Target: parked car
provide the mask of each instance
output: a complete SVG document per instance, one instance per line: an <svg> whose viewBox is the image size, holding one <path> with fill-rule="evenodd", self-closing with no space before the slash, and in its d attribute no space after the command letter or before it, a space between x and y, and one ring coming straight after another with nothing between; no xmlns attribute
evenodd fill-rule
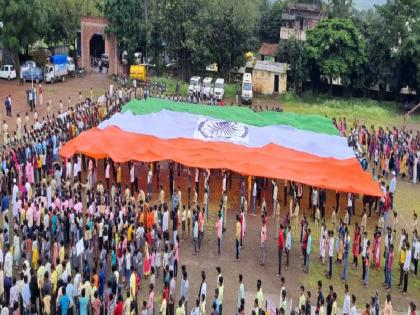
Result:
<svg viewBox="0 0 420 315"><path fill-rule="evenodd" d="M16 71L14 66L12 65L5 65L0 68L0 78L3 78L8 80L15 79L16 77Z"/></svg>
<svg viewBox="0 0 420 315"><path fill-rule="evenodd" d="M21 72L23 73L31 69L32 68L33 68L37 67L35 62L30 60L26 61L21 65Z"/></svg>
<svg viewBox="0 0 420 315"><path fill-rule="evenodd" d="M33 67L35 68L31 68L24 72L22 72L22 77L24 82L28 82L27 81L31 82L33 81L37 83L41 82L43 80L43 76L42 69L39 67Z"/></svg>

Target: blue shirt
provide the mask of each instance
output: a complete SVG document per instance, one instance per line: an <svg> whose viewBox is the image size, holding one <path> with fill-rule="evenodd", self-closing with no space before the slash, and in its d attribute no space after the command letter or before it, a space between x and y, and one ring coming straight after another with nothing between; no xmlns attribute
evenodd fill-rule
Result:
<svg viewBox="0 0 420 315"><path fill-rule="evenodd" d="M397 178L393 177L390 182L389 188L389 192L392 193L394 193L396 188L396 179Z"/></svg>
<svg viewBox="0 0 420 315"><path fill-rule="evenodd" d="M312 239L311 235L309 235L307 241L307 247L306 251L308 255L310 254L311 250L311 245Z"/></svg>
<svg viewBox="0 0 420 315"><path fill-rule="evenodd" d="M9 197L5 194L2 199L2 210L3 212L9 209Z"/></svg>
<svg viewBox="0 0 420 315"><path fill-rule="evenodd" d="M87 315L87 308L89 301L90 300L86 297L79 297L79 315Z"/></svg>
<svg viewBox="0 0 420 315"><path fill-rule="evenodd" d="M67 294L65 295L63 295L60 299L60 303L59 301L61 311L61 315L66 315L68 311L70 302L70 300Z"/></svg>

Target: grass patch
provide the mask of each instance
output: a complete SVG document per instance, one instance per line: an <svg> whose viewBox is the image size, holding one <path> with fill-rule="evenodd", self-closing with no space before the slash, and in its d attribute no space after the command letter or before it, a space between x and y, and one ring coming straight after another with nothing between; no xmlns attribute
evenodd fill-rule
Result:
<svg viewBox="0 0 420 315"><path fill-rule="evenodd" d="M317 114L331 118L334 117L338 118L342 117L346 117L348 126L351 126L355 120L361 121L367 125L382 126L390 126L401 125L404 123L403 112L398 104L394 102L380 102L373 100L367 99L351 98L347 99L341 98L328 98L326 95L314 96L310 94L304 94L302 98L290 93L284 93L279 98L284 110L305 114ZM420 122L420 116L413 116L405 122L412 123Z"/></svg>

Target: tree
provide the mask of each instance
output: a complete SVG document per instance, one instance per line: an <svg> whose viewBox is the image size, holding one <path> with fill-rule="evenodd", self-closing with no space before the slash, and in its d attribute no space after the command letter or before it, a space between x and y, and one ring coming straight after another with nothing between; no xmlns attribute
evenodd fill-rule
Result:
<svg viewBox="0 0 420 315"><path fill-rule="evenodd" d="M80 27L80 10L82 6L82 0L62 0L58 1L52 0L46 0L47 26L44 32L44 41L50 46L61 44L74 44L77 35L77 31ZM61 21L58 24L57 21Z"/></svg>
<svg viewBox="0 0 420 315"><path fill-rule="evenodd" d="M348 18L352 15L354 10L353 5L353 0L328 0L327 6L328 8L328 16L331 18Z"/></svg>
<svg viewBox="0 0 420 315"><path fill-rule="evenodd" d="M29 46L39 39L41 38L43 30L45 26L46 19L45 8L45 4L44 0L2 0L0 3L0 21L3 21L2 38L4 47L10 50L14 56L14 60L15 64L18 64L17 54L23 49L27 55L28 54Z"/></svg>
<svg viewBox="0 0 420 315"><path fill-rule="evenodd" d="M258 42L255 35L258 18L258 1L250 0L213 0L210 16L214 17L211 21L211 29L210 38L207 44L211 60L217 63L219 72L230 82L230 74L233 67L238 67L243 65L245 61L245 53L258 47Z"/></svg>
<svg viewBox="0 0 420 315"><path fill-rule="evenodd" d="M208 39L211 32L211 18L209 10L209 6L206 0L197 0L193 1L187 0L166 0L162 8L162 19L163 17L162 32L163 40L168 51L179 62L179 75L180 79L185 80L189 79L193 71L202 68L211 61L208 43Z"/></svg>
<svg viewBox="0 0 420 315"><path fill-rule="evenodd" d="M388 0L385 5L376 7L383 21L382 32L384 38L389 44L391 48L391 55L394 60L391 86L398 94L401 88L408 86L412 89L416 90L418 95L420 91L420 1L416 0Z"/></svg>
<svg viewBox="0 0 420 315"><path fill-rule="evenodd" d="M127 0L123 1L115 0L106 0L103 6L104 15L108 19L109 23L106 29L106 33L113 33L119 41L118 44L120 52L127 51L129 56L133 56L133 53L140 50L145 57L147 53L146 49L148 37L147 12L147 0Z"/></svg>
<svg viewBox="0 0 420 315"><path fill-rule="evenodd" d="M260 41L265 42L274 43L278 43L280 38L280 28L282 25L282 14L285 6L285 2L281 0L276 0L273 2L269 0L262 0L259 9L261 16L259 23L259 37Z"/></svg>
<svg viewBox="0 0 420 315"><path fill-rule="evenodd" d="M286 41L280 41L278 49L278 56L280 60L288 64L287 74L289 78L289 82L292 82L294 91L300 95L302 92L304 82L308 75L308 64L306 46L304 41L300 41L293 36Z"/></svg>
<svg viewBox="0 0 420 315"><path fill-rule="evenodd" d="M321 20L314 29L309 30L307 33L308 56L313 62L313 66L317 68L322 76L326 78L330 85L329 93L332 94L332 84L333 80L340 79L344 86L353 86L360 74L362 67L366 61L365 48L365 42L358 30L350 19L335 19Z"/></svg>

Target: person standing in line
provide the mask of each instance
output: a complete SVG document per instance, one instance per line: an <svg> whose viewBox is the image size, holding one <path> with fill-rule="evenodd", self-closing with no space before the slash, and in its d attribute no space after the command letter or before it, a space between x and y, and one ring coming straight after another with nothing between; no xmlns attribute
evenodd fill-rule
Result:
<svg viewBox="0 0 420 315"><path fill-rule="evenodd" d="M236 230L235 234L236 238L235 238L236 256L236 260L239 260L240 250L241 232L241 226L240 219L240 215L237 215L236 218Z"/></svg>
<svg viewBox="0 0 420 315"><path fill-rule="evenodd" d="M255 179L253 186L252 192L253 202L253 215L256 215L256 210L257 194L257 183Z"/></svg>
<svg viewBox="0 0 420 315"><path fill-rule="evenodd" d="M344 281L346 285L348 281L348 263L350 248L350 240L347 227L345 228L344 241L344 246L343 265L343 273L342 278Z"/></svg>
<svg viewBox="0 0 420 315"><path fill-rule="evenodd" d="M245 298L245 290L243 282L243 275L241 274L239 274L239 286L237 294L237 308L238 310L241 306L242 300L246 299Z"/></svg>
<svg viewBox="0 0 420 315"><path fill-rule="evenodd" d="M181 290L180 295L184 302L184 305L185 313L188 314L188 307L189 289L189 283L187 275L187 270L183 271L181 283Z"/></svg>
<svg viewBox="0 0 420 315"><path fill-rule="evenodd" d="M267 235L267 231L266 220L264 215L262 215L262 224L260 234L260 244L261 258L260 265L264 265L265 263L266 247Z"/></svg>
<svg viewBox="0 0 420 315"><path fill-rule="evenodd" d="M258 313L256 314L261 314L262 311L264 306L264 296L262 288L262 282L259 278L257 281L257 292L256 299L258 306Z"/></svg>
<svg viewBox="0 0 420 315"><path fill-rule="evenodd" d="M404 240L401 245L399 257L399 268L400 272L399 283L398 285L401 290L403 286L404 274L404 269L403 269L406 258L406 245Z"/></svg>
<svg viewBox="0 0 420 315"><path fill-rule="evenodd" d="M392 282L392 272L394 260L394 245L392 244L390 244L389 252L387 256L387 260L385 261L386 267L386 287L388 291L391 290Z"/></svg>
<svg viewBox="0 0 420 315"><path fill-rule="evenodd" d="M403 287L402 291L404 296L408 295L407 294L408 284L408 278L410 270L411 261L411 257L412 255L409 242L407 240L406 245L406 256L405 261L403 266L404 276Z"/></svg>
<svg viewBox="0 0 420 315"><path fill-rule="evenodd" d="M350 300L349 289L348 284L345 284L344 298L343 301L342 314L345 315L350 315L350 310L351 304Z"/></svg>
<svg viewBox="0 0 420 315"><path fill-rule="evenodd" d="M215 224L216 233L217 237L217 255L220 255L221 253L222 234L223 228L223 224L221 216L221 214L219 211L218 218L218 219L216 223Z"/></svg>
<svg viewBox="0 0 420 315"><path fill-rule="evenodd" d="M272 195L273 207L273 217L276 217L277 201L278 189L277 182L274 180L272 181L273 185L273 191Z"/></svg>
<svg viewBox="0 0 420 315"><path fill-rule="evenodd" d="M287 227L286 240L285 244L286 260L286 265L285 267L287 271L289 267L289 257L291 249L292 243L291 231L291 227L289 224Z"/></svg>
<svg viewBox="0 0 420 315"><path fill-rule="evenodd" d="M282 258L282 257L284 249L284 238L283 225L280 225L280 229L278 235L278 272L277 274L278 278L281 274Z"/></svg>
<svg viewBox="0 0 420 315"><path fill-rule="evenodd" d="M198 216L195 214L193 217L193 231L194 247L194 251L193 255L197 255L196 254L199 250L198 245L199 239L198 222Z"/></svg>
<svg viewBox="0 0 420 315"><path fill-rule="evenodd" d="M368 286L369 278L369 271L371 263L372 251L370 246L370 242L368 239L367 243L365 261L364 263L365 269L364 286L366 287Z"/></svg>
<svg viewBox="0 0 420 315"><path fill-rule="evenodd" d="M328 251L329 259L329 270L327 278L329 278L329 280L332 276L333 260L334 250L334 233L333 231L329 231Z"/></svg>
<svg viewBox="0 0 420 315"><path fill-rule="evenodd" d="M309 227L308 229L307 245L306 252L306 273L309 273L310 265L310 260L311 246L312 238L311 234L311 230Z"/></svg>

